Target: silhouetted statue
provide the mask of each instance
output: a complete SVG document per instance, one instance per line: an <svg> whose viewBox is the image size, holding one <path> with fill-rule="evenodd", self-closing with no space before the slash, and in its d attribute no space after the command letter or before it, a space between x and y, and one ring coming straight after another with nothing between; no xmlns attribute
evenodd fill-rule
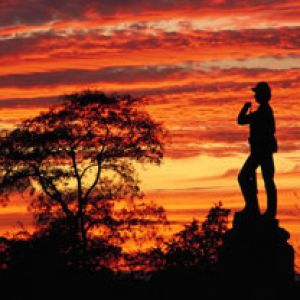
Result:
<svg viewBox="0 0 300 300"><path fill-rule="evenodd" d="M251 103L247 101L238 116L238 125L250 124L250 154L239 174L238 179L245 201L245 208L234 215L232 228L225 233L219 253L219 261L218 268L221 280L227 292L234 291L234 299L292 299L287 296L294 280L294 249L288 242L290 236L289 232L279 226L279 222L276 218L277 204L277 193L274 181L274 168L273 153L277 151L277 142L275 136L275 123L272 109L269 104L271 97L271 90L267 82L260 82L253 88L255 101L260 104L256 111L250 112ZM257 194L256 168L261 167L267 195L267 210L262 216L260 215Z"/></svg>
<svg viewBox="0 0 300 300"><path fill-rule="evenodd" d="M250 154L242 168L238 176L238 180L245 200L245 207L241 213L243 216L256 217L260 215L257 194L257 187L256 170L260 165L267 195L267 209L264 215L272 219L275 218L277 210L277 192L274 180L274 168L273 153L277 151L277 142L275 136L275 122L272 109L269 103L271 96L271 90L267 82L260 82L252 89L254 92L254 97L259 106L257 110L251 113L251 102L246 102L238 115L238 124L241 125L249 124L250 128L250 135L249 139L250 149Z"/></svg>

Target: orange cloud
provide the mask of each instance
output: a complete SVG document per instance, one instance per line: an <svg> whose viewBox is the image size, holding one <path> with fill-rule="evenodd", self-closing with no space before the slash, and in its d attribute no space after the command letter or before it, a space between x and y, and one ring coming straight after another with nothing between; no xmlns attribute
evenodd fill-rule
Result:
<svg viewBox="0 0 300 300"><path fill-rule="evenodd" d="M142 31L122 30L113 30L110 35L103 34L101 30L74 33L63 35L54 31L40 32L33 33L28 36L17 36L7 39L0 39L0 48L1 66L0 75L39 72L45 72L70 69L93 70L106 67L129 66L148 65L155 65L178 64L191 61L206 62L210 60L246 59L258 57L274 56L279 58L300 54L299 27L292 28L256 29L217 31L192 30L181 32L167 32L159 30L154 33Z"/></svg>
<svg viewBox="0 0 300 300"><path fill-rule="evenodd" d="M227 0L216 0L207 2L192 0L168 1L155 0L150 2L145 0L140 1L132 0L115 1L105 0L100 1L94 0L87 1L79 0L68 2L63 2L55 0L49 1L45 1L29 0L25 2L20 0L7 0L1 3L0 10L0 26L5 27L15 26L16 24L33 25L38 26L46 24L54 24L62 22L84 22L98 20L99 25L119 23L121 19L124 22L129 22L156 21L163 18L164 20L187 17L202 18L208 17L212 19L220 17L250 16L248 20L244 18L236 19L235 22L242 25L246 22L249 24L251 18L253 23L280 20L298 20L299 4L291 0L287 1L281 0L261 0L263 1L252 0L248 2Z"/></svg>
<svg viewBox="0 0 300 300"><path fill-rule="evenodd" d="M299 69L274 70L270 69L243 69L237 68L213 69L206 71L200 70L188 64L184 65L129 66L106 68L95 70L69 70L52 72L34 73L0 76L0 107L8 112L6 117L2 116L2 123L13 122L10 116L16 114L15 107L23 108L22 117L28 117L35 111L27 108L36 106L35 114L57 100L57 95L70 92L90 86L108 91L114 91L134 94L146 97L147 101L146 108L154 118L163 123L170 131L170 141L167 146L167 156L177 159L205 154L217 156L226 156L247 151L247 129L238 127L236 123L236 117L243 103L251 99L254 95L250 89L259 80L268 78L273 90L273 103L277 124L277 134L281 152L290 152L298 149L300 133L297 123L299 119L299 113L297 96L300 92Z"/></svg>

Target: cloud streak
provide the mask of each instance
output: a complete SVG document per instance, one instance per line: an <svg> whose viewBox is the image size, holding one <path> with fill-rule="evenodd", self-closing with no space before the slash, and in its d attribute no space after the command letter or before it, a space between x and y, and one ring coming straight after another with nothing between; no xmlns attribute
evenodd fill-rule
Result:
<svg viewBox="0 0 300 300"><path fill-rule="evenodd" d="M50 72L5 75L0 77L0 107L4 110L12 110L17 107L27 109L31 107L44 108L57 101L57 95L85 88L90 85L111 92L123 92L145 97L147 101L147 109L158 121L163 122L170 132L170 142L167 146L167 156L179 159L201 155L210 155L220 157L228 156L248 151L246 128L239 128L236 123L236 116L243 103L253 97L251 90L257 80L267 78L273 90L274 102L277 124L277 134L279 141L284 141L280 146L280 152L291 152L299 149L300 131L297 125L299 120L297 96L300 92L299 69L286 69L278 70L241 68L201 70L197 65L187 63L175 65L135 66L123 66L104 68L96 70L62 70Z"/></svg>
<svg viewBox="0 0 300 300"><path fill-rule="evenodd" d="M131 20L157 20L157 16L161 14L165 19L185 17L206 17L227 16L232 17L239 15L263 16L266 19L274 19L278 18L292 20L296 17L296 12L299 11L299 6L295 1L275 0L251 0L246 2L233 0L200 1L194 0L184 0L174 1L154 0L150 2L146 0L137 1L135 0L114 0L116 1L104 0L101 1L93 0L86 1L82 0L76 0L64 2L56 0L27 0L26 2L19 0L9 0L0 4L0 26L12 26L17 24L38 25L65 20L70 21L75 20L80 21L84 21L88 19L100 19L102 24L113 23L121 19L126 21Z"/></svg>
<svg viewBox="0 0 300 300"><path fill-rule="evenodd" d="M50 71L62 69L72 69L76 67L85 70L124 65L131 66L146 65L169 64L177 64L189 61L203 62L208 67L213 67L213 62L223 60L246 60L251 58L272 57L280 59L300 55L300 27L292 28L256 29L217 31L218 32L199 30L179 31L175 32L157 31L153 33L145 31L119 30L112 31L110 35L104 34L101 30L81 32L59 33L54 31L36 32L28 36L16 36L6 39L0 39L0 56L2 63L0 74L10 74L18 72L33 72ZM273 62L265 60L265 64L269 65ZM15 62L18 58L18 68L16 69ZM208 61L213 61L210 66ZM226 62L222 63L226 66Z"/></svg>

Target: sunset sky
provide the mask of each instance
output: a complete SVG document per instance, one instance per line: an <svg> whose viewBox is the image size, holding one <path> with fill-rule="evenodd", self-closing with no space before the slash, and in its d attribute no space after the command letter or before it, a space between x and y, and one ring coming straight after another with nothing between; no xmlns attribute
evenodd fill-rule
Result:
<svg viewBox="0 0 300 300"><path fill-rule="evenodd" d="M34 116L57 101L59 95L86 89L97 89L107 92L129 93L147 98L146 108L156 121L162 122L169 132L165 158L161 167L144 167L139 169L143 189L148 199L154 199L166 208L172 221L182 224L196 218L202 219L213 204L222 201L225 207L237 210L243 208L243 200L239 190L236 177L247 155L248 128L239 127L236 122L237 114L245 101L254 100L251 88L259 81L269 81L273 96L271 103L275 113L279 151L275 156L280 224L291 232L293 245L300 246L300 110L299 106L300 88L300 2L293 0L217 0L213 1L191 0L87 0L58 1L54 0L2 0L0 5L0 125L2 129L12 128L23 119ZM26 227L30 224L30 214L26 211L25 199L18 198L5 208L0 208L0 233L18 229L17 221L22 221ZM262 211L265 206L265 196L261 179L259 183Z"/></svg>

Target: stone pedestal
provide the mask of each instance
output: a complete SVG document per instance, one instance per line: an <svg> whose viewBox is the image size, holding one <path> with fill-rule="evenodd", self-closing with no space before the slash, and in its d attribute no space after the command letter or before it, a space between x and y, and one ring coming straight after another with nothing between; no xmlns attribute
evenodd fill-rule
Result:
<svg viewBox="0 0 300 300"><path fill-rule="evenodd" d="M287 243L290 235L287 231L279 227L278 220L260 216L250 218L240 213L236 213L233 222L233 228L226 233L223 246L221 247L219 259L219 268L221 279L225 286L234 288L238 288L251 291L255 289L259 290L272 291L285 287L292 283L294 279L294 251L292 246Z"/></svg>

